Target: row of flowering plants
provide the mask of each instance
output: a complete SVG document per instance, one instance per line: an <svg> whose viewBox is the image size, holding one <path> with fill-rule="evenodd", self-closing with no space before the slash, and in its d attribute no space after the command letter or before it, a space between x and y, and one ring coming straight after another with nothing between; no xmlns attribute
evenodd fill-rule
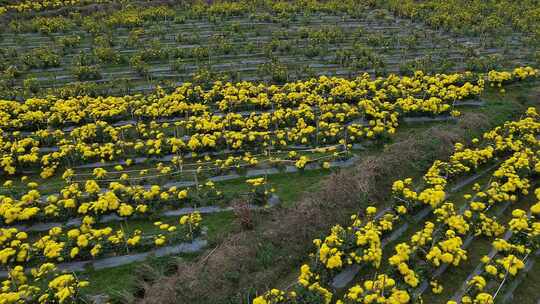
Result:
<svg viewBox="0 0 540 304"><path fill-rule="evenodd" d="M359 215L352 215L353 224L348 227L335 226L326 238L313 241L317 249L310 257L311 262L302 266L297 284L292 291L271 290L252 301L257 304L270 303L304 303L308 298L310 303L411 303L420 299L423 291L422 286L431 286L433 294L441 293L444 287L436 279L446 267L458 267L468 256L464 238L486 237L491 238L500 237L507 229L505 224L499 220L494 210L505 210L504 205L519 201L522 196L530 195L531 180L536 178L540 171L538 148L539 116L531 107L527 112L527 117L515 122L509 122L484 134L484 145L476 138L473 143L480 146L469 149L460 144L456 144L456 150L448 162L436 161L424 176L425 185L421 191L415 190L410 179L396 181L393 186L394 204L389 210L377 213L376 207L368 207L365 211L365 223ZM457 178L474 172L476 168L493 162L498 158L504 158L493 172L490 180L483 189L478 183L473 186L474 194L464 194L465 205L460 208L448 200L447 184ZM400 221L419 212L418 205L429 206L433 219L427 221L410 236L410 240L395 245L395 253L388 256L387 261L383 260L385 238L401 224L412 223L412 219ZM528 247L521 253L526 254L535 251L538 224L534 219L538 210L535 204L528 218L522 210L513 210L513 219L508 222L508 229L515 230L523 229L527 232L521 235ZM378 275L358 279L344 294L336 291L331 283L340 270L354 264L369 267ZM494 303L481 301L486 295L474 296L472 301L466 303ZM512 262L502 258L497 260L502 267Z"/></svg>
<svg viewBox="0 0 540 304"><path fill-rule="evenodd" d="M534 13L535 3L528 1L518 3L511 1L501 1L495 6L485 2L470 3L461 0L455 1L450 5L446 2L438 0L431 0L420 3L413 1L393 1L381 2L382 6L387 7L399 16L403 16L423 21L434 27L441 28L457 33L461 33L469 35L481 35L489 37L494 33L501 35L515 34L517 32L521 32L530 34L538 41L539 28L538 27L538 15Z"/></svg>
<svg viewBox="0 0 540 304"><path fill-rule="evenodd" d="M93 3L105 3L111 1L105 0L57 0L53 1L45 0L40 0L38 1L10 1L13 2L0 7L0 15L12 11L18 12L33 11L35 12L45 10L73 6L88 4Z"/></svg>
<svg viewBox="0 0 540 304"><path fill-rule="evenodd" d="M197 1L187 1L176 6L183 9L184 18L200 19L205 18L216 21L220 18L253 14L253 18L267 19L263 16L258 16L255 8L250 1L223 1L210 3ZM324 1L312 1L307 4L301 1L282 2L268 1L262 1L257 8L275 15L280 15L303 14L307 12L313 14L326 12L345 13L352 9L365 7L364 4L351 1L332 1L328 2ZM172 13L167 11L172 9L159 2L157 7L141 5L135 8L129 6L124 13L122 10L115 11L112 17L106 21L108 26L118 26L130 24L134 25L138 25L146 19L162 17L172 17ZM77 8L87 4L98 3L110 3L110 0L80 0L72 1L62 0L54 1L41 0L37 1L5 1L1 11L5 13L11 11L20 13L35 12L65 7L70 8ZM98 12L90 15L91 19L96 19L103 15ZM182 23L186 20L182 18L175 19L175 23ZM154 10L160 10L168 13L151 13Z"/></svg>
<svg viewBox="0 0 540 304"><path fill-rule="evenodd" d="M511 1L503 1L501 5L493 7L486 3L477 3L467 6L465 1L457 1L452 5L448 5L444 1L433 0L420 4L413 1L392 1L380 3L376 1L361 2L353 1L311 1L307 3L300 1L279 2L273 1L261 1L257 7L253 7L250 1L224 1L207 3L198 1L188 1L179 6L184 9L184 17L197 19L206 18L217 21L221 18L234 16L251 15L255 18L260 14L259 18L274 19L265 16L260 11L276 16L293 16L297 14L344 13L353 14L354 10L364 11L368 6L387 7L400 16L406 16L423 20L432 25L452 30L463 30L467 28L473 32L487 32L495 30L502 30L509 25L526 32L534 32L538 17L533 13L534 3L528 2L516 4ZM33 12L64 7L76 7L91 3L108 3L108 0L84 0L68 1L62 0L54 1L41 0L37 1L7 1L2 7L2 12ZM149 13L153 10L167 11L173 9L161 5L157 7L140 7L124 9L128 12L117 11L105 22L108 26L139 25L147 19L162 17L173 18L172 13ZM92 14L90 19L96 19L102 16L99 12ZM381 18L385 16L384 12L377 11L377 17ZM174 21L182 23L186 19L178 18Z"/></svg>
<svg viewBox="0 0 540 304"><path fill-rule="evenodd" d="M44 262L55 262L86 261L111 256L125 255L135 252L147 251L153 248L186 241L191 241L201 235L202 229L202 217L198 212L182 216L177 222L154 221L155 229L151 231L144 231L137 229L130 231L123 227L115 228L108 226L100 228L96 227L95 218L91 216L85 216L78 227L67 229L57 226L48 230L46 234L38 236L13 228L2 228L2 240L0 254L0 261L3 267L12 268L17 265L28 266L34 266Z"/></svg>
<svg viewBox="0 0 540 304"><path fill-rule="evenodd" d="M94 180L88 180L81 187L79 183L72 183L62 188L59 193L46 196L41 196L37 190L31 190L19 197L1 195L1 210L2 222L7 225L16 223L29 222L45 222L50 221L55 222L67 220L73 217L92 216L98 218L108 214L115 214L120 217L124 218L143 217L163 211L194 206L203 206L211 202L218 206L221 200L225 204L225 196L222 191L216 189L215 184L210 181L193 187L181 188L173 186L166 188L156 185L147 188L140 186L131 186L118 182L112 182L103 188Z"/></svg>

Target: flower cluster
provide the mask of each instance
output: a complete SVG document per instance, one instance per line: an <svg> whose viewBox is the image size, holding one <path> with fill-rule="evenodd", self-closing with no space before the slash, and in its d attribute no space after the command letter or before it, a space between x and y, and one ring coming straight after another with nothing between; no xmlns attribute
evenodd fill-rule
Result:
<svg viewBox="0 0 540 304"><path fill-rule="evenodd" d="M23 303L76 303L79 298L81 289L88 286L89 282L78 280L76 276L72 274L59 272L54 264L50 263L44 263L35 268L30 269L30 275L26 274L25 269L21 266L15 266L9 272L8 279L2 282L2 291L0 294L0 302L8 304Z"/></svg>
<svg viewBox="0 0 540 304"><path fill-rule="evenodd" d="M504 72L492 71L488 72L488 81L491 86L496 86L500 87L504 84L517 81L526 79L532 77L538 77L540 71L531 67L519 67L510 72L502 71Z"/></svg>

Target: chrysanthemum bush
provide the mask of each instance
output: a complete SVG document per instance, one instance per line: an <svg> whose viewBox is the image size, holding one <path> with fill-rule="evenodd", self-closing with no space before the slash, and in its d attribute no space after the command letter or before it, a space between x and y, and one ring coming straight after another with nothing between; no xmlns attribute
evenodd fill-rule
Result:
<svg viewBox="0 0 540 304"><path fill-rule="evenodd" d="M269 186L267 182L267 178L263 177L258 178L250 179L246 180L246 182L250 187L250 193L249 191L250 201L254 202L259 205L265 205L268 201L270 197L275 191L275 189Z"/></svg>
<svg viewBox="0 0 540 304"><path fill-rule="evenodd" d="M2 291L0 294L0 301L7 304L16 303L76 303L80 296L80 290L87 286L90 282L81 280L73 273L65 273L58 271L56 266L52 263L45 263L30 269L29 275L23 266L16 266L9 270L9 275L8 279L2 282Z"/></svg>
<svg viewBox="0 0 540 304"><path fill-rule="evenodd" d="M424 177L423 185L418 189L411 178L396 181L393 186L394 202L389 210L380 212L374 207L369 207L361 214L352 216L352 223L349 227L333 226L330 234L323 239L314 240L316 251L309 257L310 262L302 266L297 284L289 291L271 290L253 301L258 304L277 303L409 303L416 301L421 295L423 283L432 288L433 293L441 293L445 287L436 278L441 267L457 267L469 257L464 242L465 238L485 237L493 240L494 248L501 252L488 269L501 280L523 268L523 257L538 249L538 237L540 226L536 215L538 207L534 205L529 213L518 209L511 211L513 218L506 224L499 219L493 211L518 201L531 192L531 182L540 174L539 149L540 118L534 108L530 108L523 119L505 124L485 133L482 140L473 139L471 149L462 144L456 144L454 153L448 161L435 161ZM448 199L448 185L490 164L497 164L487 185L476 184L472 187L474 194L464 194L465 205L457 206ZM403 223L414 223L413 218L423 208L430 208L433 219L420 225L407 241L396 244L393 253L383 262L384 239ZM331 282L342 269L354 264L372 269L378 276L357 277L345 294L335 292ZM478 288L471 288L464 301L468 303L491 303L495 295L484 292L485 282ZM509 242L500 238L507 229L514 232ZM494 271L499 266L506 275L500 276L500 270ZM507 255L519 253L519 257Z"/></svg>

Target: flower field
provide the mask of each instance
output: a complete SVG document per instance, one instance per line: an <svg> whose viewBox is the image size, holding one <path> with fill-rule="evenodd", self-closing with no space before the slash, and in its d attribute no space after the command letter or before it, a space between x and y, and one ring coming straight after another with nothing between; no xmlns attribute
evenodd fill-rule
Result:
<svg viewBox="0 0 540 304"><path fill-rule="evenodd" d="M311 241L308 255L279 250L279 242L264 244L258 240L241 249L250 254L243 270L231 270L225 262L212 274L240 285L244 269L272 268L285 260L273 253L250 252L266 246L302 261L275 280L263 275L253 278L253 284L222 303L276 304L281 303L472 303L476 304L509 303L520 288L538 283L534 267L540 253L540 140L538 95L540 29L536 1L436 1L319 0L297 1L246 0L238 1L0 0L0 252L1 304L38 303L194 303L183 297L181 285L169 286L174 295L146 299L157 293L147 276L165 277L183 269L195 285L203 277L188 265L205 265L244 238L273 236L268 223L290 224L283 214L294 213L297 219L313 216L326 224L324 235L290 230ZM322 182L356 169L359 163L386 152L391 144L409 142L423 130L434 130L451 141L451 155L435 151L417 151L426 157L404 178L375 177L374 184L394 181L379 200L354 192L355 211L345 225L303 209L296 203L305 195L317 195ZM165 261L163 270L147 270L143 264L153 261ZM340 195L340 184L323 195Z"/></svg>
<svg viewBox="0 0 540 304"><path fill-rule="evenodd" d="M504 293L505 289L524 269L527 262L539 253L539 233L540 191L535 184L540 168L538 161L539 116L534 108L530 108L526 117L518 121L508 122L484 134L482 140L474 138L472 147L456 144L454 153L448 161L436 161L423 177L422 183L411 178L395 181L391 189L395 203L384 210L378 211L376 207L369 207L352 216L350 227L334 226L326 237L313 240L314 250L309 258L310 262L302 265L297 283L291 290L273 289L255 299L252 303L411 303L419 300L424 293L440 294L445 287L444 274L447 268L457 267L472 254L466 248L477 238L486 238L492 242L492 252L478 260L479 265L455 296L445 303L492 303ZM485 184L475 183L470 192L465 194L458 205L448 199L451 184L464 176L478 174L480 168L495 162L489 181ZM535 200L527 210L511 207L526 196L533 196ZM399 229L412 222L417 223L417 229ZM502 216L506 211L511 217ZM344 292L336 291L346 287Z"/></svg>
<svg viewBox="0 0 540 304"><path fill-rule="evenodd" d="M479 97L486 85L500 86L537 77L538 70L526 67L509 72L490 72L486 77L470 73L429 76L417 71L413 77L370 78L365 74L353 80L323 77L306 81L266 87L247 82L233 84L216 82L209 91L187 83L169 94L158 90L155 95L73 99L29 99L24 102L4 101L2 174L4 179L0 214L3 222L0 260L9 278L5 296L17 299L76 299L78 288L88 284L71 275L53 276L56 267L77 270L74 263L150 250L171 244L194 241L202 234L201 214L190 207L213 206L219 202L226 205L232 199L216 189L213 177L255 176L245 181L250 190L246 198L254 207L268 204L274 190L266 181L270 172L305 170L309 167L327 169L354 156L356 148L392 137L404 117L459 117L459 103ZM300 284L309 290L313 284L330 299L330 295L320 282L311 282L315 277L328 279L347 264L380 267L382 256L381 238L406 221L406 217L420 211L422 205L428 205L438 227L430 221L412 239L397 246L405 256L393 256L390 263L398 265L406 283L416 288L421 281L419 275L404 262L416 251L429 251L424 260L436 271L442 265L458 265L466 256L461 237L469 235L499 236L505 229L489 211L497 201L517 200L520 193L532 192L529 178L538 168L535 164L538 126L537 115L531 107L526 119L504 125L484 135L485 143L477 143L478 147L469 150L459 144L449 162L436 162L425 175L426 189L415 190L411 179L395 182L393 189L398 206L375 218L376 207L366 209L368 223L364 226L357 216L349 228L335 227L325 241L315 241L321 274L313 274L315 270L303 265ZM458 207L444 200L448 182L471 173L501 157L508 157L493 174L494 181L487 190L475 194L469 210L457 211ZM144 218L150 215L163 216L150 231L125 229L131 219ZM43 277L52 277L46 292L31 283ZM528 215L516 212L515 222L529 221ZM421 248L433 239L440 240L437 246ZM106 226L111 221L125 222L119 227ZM62 287L55 291L54 282L60 278ZM524 170L516 166L529 166L529 157L533 170ZM30 268L34 269L29 279L24 271ZM449 227L445 235L433 234ZM469 219L478 220L475 224L466 224Z"/></svg>

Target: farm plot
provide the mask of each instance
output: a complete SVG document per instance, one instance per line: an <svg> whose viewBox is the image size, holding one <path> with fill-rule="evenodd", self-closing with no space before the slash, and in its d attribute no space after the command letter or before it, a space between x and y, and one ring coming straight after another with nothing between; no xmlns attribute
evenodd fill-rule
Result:
<svg viewBox="0 0 540 304"><path fill-rule="evenodd" d="M538 279L540 185L538 185L540 122L537 106L515 90L535 84L540 72L540 28L536 1L451 1L314 0L309 1L242 0L242 1L163 1L72 0L45 1L0 0L0 303L80 303L118 300L109 297L129 293L123 302L150 295L156 280L135 291L133 275L145 263L156 264L164 273L147 268L143 276L160 276L173 269L179 277L192 263L211 264L212 254L227 267L208 267L216 294L204 299L255 304L279 303L499 303L535 298ZM473 120L486 117L490 125L500 125L468 143L456 143L451 156L429 157L418 168L403 166L411 177L394 181L387 202L353 202L363 204L347 226L338 215L322 222L341 223L319 238L331 226L323 224L302 234L305 241L313 238L313 252L299 263L292 250L279 251L280 262L271 248L277 239L297 240L296 250L309 250L311 244L285 235L273 227L260 234L268 222L275 222L288 234L295 233L295 217L310 222L297 197L316 188L322 176L347 173L340 171L433 123L448 127L465 139L486 130ZM249 271L221 271L234 263L219 252L231 239L244 237L251 252L234 254ZM191 302L202 294L188 289L181 300L177 291L183 279L172 278L178 286L163 292L168 301ZM264 290L283 278L261 275L257 268L287 274L298 265L298 280L275 284L284 288ZM207 269L191 274L189 287L200 286ZM360 205L341 210L346 220ZM339 214L335 206L325 215Z"/></svg>
<svg viewBox="0 0 540 304"><path fill-rule="evenodd" d="M510 72L490 72L487 78L470 73L429 76L419 72L410 77L389 77L372 80L367 74L352 80L324 77L277 86L267 86L244 82L236 84L217 82L207 92L199 86L185 84L170 94L158 91L155 95L66 99L30 99L24 102L5 101L2 124L3 146L2 170L3 188L1 211L3 240L1 253L4 272L14 288L5 294L22 299L37 299L45 294L52 299L78 299L78 288L87 285L72 274L60 274L54 279L57 270L80 271L104 269L142 260L149 256L197 252L207 244L208 233L204 226L204 214L232 211L234 202L240 200L244 209L263 209L280 203L268 178L273 174L348 166L354 162L356 150L385 140L394 134L404 117L451 119L459 115L459 104L477 100L486 85L501 85L537 77L538 71L531 68L518 68ZM219 183L231 179L244 179L246 184L242 193L219 189ZM50 276L49 288L39 289L41 276ZM17 287L27 280L36 286L28 292Z"/></svg>

